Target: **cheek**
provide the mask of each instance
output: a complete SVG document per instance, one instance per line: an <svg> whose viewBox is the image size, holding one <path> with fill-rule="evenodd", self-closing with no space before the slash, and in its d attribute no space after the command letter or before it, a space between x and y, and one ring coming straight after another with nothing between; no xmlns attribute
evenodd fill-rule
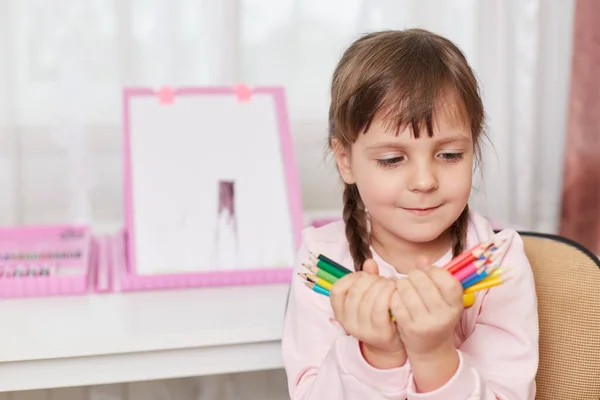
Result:
<svg viewBox="0 0 600 400"><path fill-rule="evenodd" d="M466 163L452 170L448 170L444 180L445 186L445 193L454 198L466 201L469 198L472 187L472 169L470 164Z"/></svg>
<svg viewBox="0 0 600 400"><path fill-rule="evenodd" d="M372 209L379 205L387 205L396 203L399 194L405 186L403 177L399 169L386 170L382 169L373 163L365 163L359 168L354 169L358 172L355 176L357 186L361 194L362 199L368 209Z"/></svg>

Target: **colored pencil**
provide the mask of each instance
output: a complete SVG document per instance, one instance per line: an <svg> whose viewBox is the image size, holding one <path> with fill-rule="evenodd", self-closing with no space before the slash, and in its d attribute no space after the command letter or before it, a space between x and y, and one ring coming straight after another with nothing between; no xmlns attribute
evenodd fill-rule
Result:
<svg viewBox="0 0 600 400"><path fill-rule="evenodd" d="M486 265L487 259L482 260L477 260L459 270L453 274L455 278L461 281L482 269Z"/></svg>
<svg viewBox="0 0 600 400"><path fill-rule="evenodd" d="M332 284L336 282L339 278L332 275L326 271L314 266L306 263L302 265L308 270L319 277L322 278L328 282L332 283Z"/></svg>
<svg viewBox="0 0 600 400"><path fill-rule="evenodd" d="M330 298L330 290L327 289L313 282L305 281L305 286L318 293L326 296ZM463 297L463 306L468 307L472 305L474 301L474 296L470 293L466 293ZM392 322L396 320L390 310L390 317L392 318Z"/></svg>
<svg viewBox="0 0 600 400"><path fill-rule="evenodd" d="M323 270L337 278L341 278L348 274L335 267L321 260L317 260L315 261L311 260L315 266L322 270Z"/></svg>
<svg viewBox="0 0 600 400"><path fill-rule="evenodd" d="M498 277L494 277L490 279L487 279L472 286L468 288L463 292L466 293L473 293L477 291L483 290L499 285L503 283L507 280L511 278L507 277L504 277L500 276Z"/></svg>
<svg viewBox="0 0 600 400"><path fill-rule="evenodd" d="M478 259L488 248L492 246L493 242L489 241L480 244L466 251L454 258L447 264L443 267L451 273L457 271L463 267L470 264L474 261Z"/></svg>
<svg viewBox="0 0 600 400"><path fill-rule="evenodd" d="M310 253L311 261L318 266L321 266L318 264L322 264L324 263L336 269L337 269L345 275L354 272L344 267L338 263L321 254L317 255Z"/></svg>
<svg viewBox="0 0 600 400"><path fill-rule="evenodd" d="M460 275L463 270L461 270L454 275L460 280L464 288L466 288L478 282L483 279L487 276L493 271L499 267L499 265L496 261L500 254L499 248L495 248L493 254L486 259L485 263L486 267L480 269L466 277Z"/></svg>
<svg viewBox="0 0 600 400"><path fill-rule="evenodd" d="M324 295L328 297L330 296L330 291L312 282L305 282L305 285L309 288L318 293Z"/></svg>
<svg viewBox="0 0 600 400"><path fill-rule="evenodd" d="M506 271L506 269L499 268L497 265L492 265L488 267L480 274L462 282L463 288L464 290L478 283L490 278L495 277L500 275Z"/></svg>
<svg viewBox="0 0 600 400"><path fill-rule="evenodd" d="M507 240L503 239L495 242L490 241L482 243L456 257L443 267L453 274L454 274L463 268L469 265L476 260L488 258L494 254L503 246L506 241Z"/></svg>
<svg viewBox="0 0 600 400"><path fill-rule="evenodd" d="M324 288L324 289L331 290L332 286L332 283L327 281L322 278L320 278L315 275L303 273L299 273L298 275L302 277L305 280L310 281Z"/></svg>
<svg viewBox="0 0 600 400"><path fill-rule="evenodd" d="M502 283L511 277L505 276L506 268L501 268L496 261L506 240L484 242L457 256L444 266L463 286L463 305L469 308L475 301L475 292L493 287ZM321 254L317 255L311 252L310 259L315 265L306 263L302 265L313 274L299 273L297 274L305 280L305 285L314 291L329 297L332 285L343 276L353 272Z"/></svg>
<svg viewBox="0 0 600 400"><path fill-rule="evenodd" d="M474 284L487 277L491 268L491 266L489 266L481 269L461 280L461 285L462 283L464 289Z"/></svg>

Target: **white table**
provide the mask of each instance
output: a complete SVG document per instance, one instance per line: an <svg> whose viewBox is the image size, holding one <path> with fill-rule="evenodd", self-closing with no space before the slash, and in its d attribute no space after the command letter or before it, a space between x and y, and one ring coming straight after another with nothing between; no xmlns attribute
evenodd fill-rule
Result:
<svg viewBox="0 0 600 400"><path fill-rule="evenodd" d="M68 297L0 300L0 391L10 391L125 382L273 369L282 367L280 344L288 285L252 286L160 291Z"/></svg>

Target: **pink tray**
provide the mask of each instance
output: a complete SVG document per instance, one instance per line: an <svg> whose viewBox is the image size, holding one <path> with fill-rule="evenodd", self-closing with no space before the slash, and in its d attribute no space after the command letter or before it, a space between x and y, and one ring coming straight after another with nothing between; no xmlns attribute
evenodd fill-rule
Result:
<svg viewBox="0 0 600 400"><path fill-rule="evenodd" d="M90 271L96 267L98 244L91 235L89 228L85 226L63 225L59 226L33 226L1 228L0 235L0 298L29 297L86 294L90 287Z"/></svg>

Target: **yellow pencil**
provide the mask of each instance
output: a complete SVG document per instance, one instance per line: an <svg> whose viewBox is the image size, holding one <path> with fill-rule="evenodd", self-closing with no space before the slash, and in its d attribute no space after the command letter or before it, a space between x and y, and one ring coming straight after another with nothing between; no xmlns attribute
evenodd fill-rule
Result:
<svg viewBox="0 0 600 400"><path fill-rule="evenodd" d="M475 292L493 287L502 284L509 278L505 277L497 276L492 278L488 278L464 290L464 294L474 293Z"/></svg>
<svg viewBox="0 0 600 400"><path fill-rule="evenodd" d="M505 273L507 270L506 268L502 268L494 266L491 273L489 274L487 278L489 279L498 277Z"/></svg>
<svg viewBox="0 0 600 400"><path fill-rule="evenodd" d="M297 274L303 278L303 279L308 280L328 290L331 290L333 284L324 279L312 274L301 273Z"/></svg>

